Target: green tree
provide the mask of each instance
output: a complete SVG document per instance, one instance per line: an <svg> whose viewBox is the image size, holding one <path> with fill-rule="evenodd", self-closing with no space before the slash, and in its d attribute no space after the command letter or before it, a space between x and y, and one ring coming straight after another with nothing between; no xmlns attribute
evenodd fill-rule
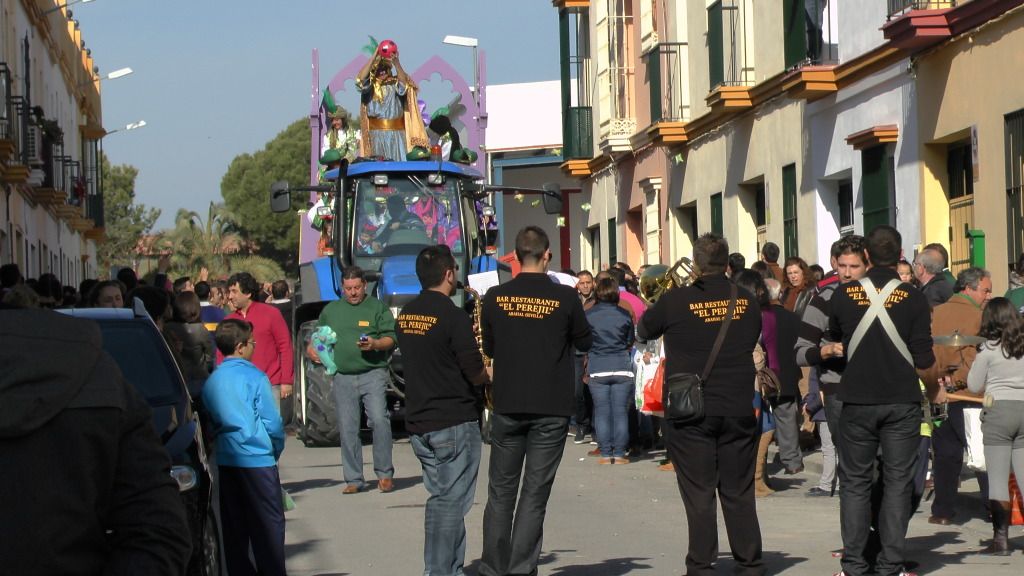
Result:
<svg viewBox="0 0 1024 576"><path fill-rule="evenodd" d="M300 217L295 211L307 207L307 198L298 194L293 197L293 212L274 214L269 208L269 188L274 181L284 180L294 185L307 184L309 178L310 140L308 119L300 119L291 124L256 153L236 156L231 163L221 181L221 191L226 207L236 218L238 232L252 244L256 253L280 263L292 276L297 272L297 260Z"/></svg>
<svg viewBox="0 0 1024 576"><path fill-rule="evenodd" d="M111 165L106 156L101 155L101 176L104 187L103 191L105 230L106 240L97 247L100 269L105 277L113 266L132 266L139 240L149 234L161 213L160 209L148 207L135 203L135 180L138 174L138 169L129 165Z"/></svg>
<svg viewBox="0 0 1024 576"><path fill-rule="evenodd" d="M279 264L273 260L265 257L250 255L248 256L235 256L230 259L231 273L244 272L248 272L260 283L272 282L286 278L285 274Z"/></svg>
<svg viewBox="0 0 1024 576"><path fill-rule="evenodd" d="M231 261L232 255L239 253L243 247L243 239L236 231L236 218L224 205L211 202L205 219L197 212L179 208L175 218L175 227L161 235L159 246L168 248L172 252L170 260L172 277L188 276L196 279L202 268L207 268L211 277L216 278L226 275L232 270Z"/></svg>

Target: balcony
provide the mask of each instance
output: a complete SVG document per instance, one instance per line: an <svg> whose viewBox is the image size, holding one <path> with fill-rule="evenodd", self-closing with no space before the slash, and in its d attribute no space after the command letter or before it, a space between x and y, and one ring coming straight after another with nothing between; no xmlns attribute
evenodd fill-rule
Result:
<svg viewBox="0 0 1024 576"><path fill-rule="evenodd" d="M657 146L663 146L687 142L685 124L690 118L688 75L688 44L684 42L664 42L656 45L643 56L646 61L647 81L649 87L651 119L650 125L632 138L631 143L635 150L649 143Z"/></svg>
<svg viewBox="0 0 1024 576"><path fill-rule="evenodd" d="M593 154L593 132L592 109L588 106L576 106L567 108L563 123L563 156L564 160L590 159Z"/></svg>
<svg viewBox="0 0 1024 576"><path fill-rule="evenodd" d="M86 197L85 208L85 217L91 220L97 228L105 228L104 207L104 199L102 194L91 194Z"/></svg>
<svg viewBox="0 0 1024 576"><path fill-rule="evenodd" d="M787 70L808 66L834 65L838 63L839 56L838 47L838 17L835 0L784 0L783 5L784 45L785 66Z"/></svg>
<svg viewBox="0 0 1024 576"><path fill-rule="evenodd" d="M753 100L751 92L751 86L747 85L731 85L723 84L716 87L705 99L707 104L710 109L713 116L720 116L738 113L752 108L753 104Z"/></svg>
<svg viewBox="0 0 1024 576"><path fill-rule="evenodd" d="M812 65L798 68L788 73L783 81L782 89L787 93L790 98L813 101L838 91L838 80L835 65L816 66Z"/></svg>
<svg viewBox="0 0 1024 576"><path fill-rule="evenodd" d="M895 47L909 51L919 51L949 38L954 34L948 18L956 2L929 2L905 0L889 0L889 15L887 23L883 27L883 35Z"/></svg>
<svg viewBox="0 0 1024 576"><path fill-rule="evenodd" d="M948 9L956 6L957 2L953 0L888 0L888 20L893 20L914 11Z"/></svg>

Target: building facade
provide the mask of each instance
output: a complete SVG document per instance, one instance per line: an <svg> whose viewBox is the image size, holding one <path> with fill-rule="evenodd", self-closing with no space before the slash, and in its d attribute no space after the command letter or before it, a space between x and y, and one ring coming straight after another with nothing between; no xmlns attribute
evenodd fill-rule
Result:
<svg viewBox="0 0 1024 576"><path fill-rule="evenodd" d="M0 264L17 263L26 279L52 272L63 284L75 286L84 279L99 275L95 244L103 238L103 200L100 173L100 140L103 136L98 72L80 30L63 3L52 0L10 0L0 4L0 188L4 193L0 207Z"/></svg>
<svg viewBox="0 0 1024 576"><path fill-rule="evenodd" d="M1020 63L1022 0L976 0L970 1L864 0L855 6L833 0L784 0L766 3L749 0L553 0L560 18L564 153L562 171L581 180L582 201L590 203L588 228L580 233L581 263L598 269L620 260L636 266L690 256L693 238L708 231L720 233L751 262L767 240L779 244L785 256L799 256L827 267L829 245L843 234L860 233L884 222L901 230L908 260L926 243L939 242L950 248L953 271L984 261L1004 286L1008 267L1024 249L1024 223L1021 206L1021 141L1024 137L1024 86L1006 82L1007 67Z"/></svg>

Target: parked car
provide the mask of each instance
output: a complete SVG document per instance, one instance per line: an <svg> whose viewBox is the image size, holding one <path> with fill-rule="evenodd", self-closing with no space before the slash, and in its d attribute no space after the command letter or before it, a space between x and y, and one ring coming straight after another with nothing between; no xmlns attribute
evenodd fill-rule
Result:
<svg viewBox="0 0 1024 576"><path fill-rule="evenodd" d="M153 425L172 461L171 475L177 483L187 513L192 540L193 553L187 573L191 576L220 576L221 564L217 518L213 503L213 481L199 416L180 369L163 337L140 303L136 301L136 309L93 308L89 309L62 309L58 312L95 321L101 329L104 348L118 364L125 377L147 401L153 412Z"/></svg>

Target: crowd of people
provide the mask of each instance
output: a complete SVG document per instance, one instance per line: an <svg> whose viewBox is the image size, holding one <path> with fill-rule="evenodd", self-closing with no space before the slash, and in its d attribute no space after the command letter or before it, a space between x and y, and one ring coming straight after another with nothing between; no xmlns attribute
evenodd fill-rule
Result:
<svg viewBox="0 0 1024 576"><path fill-rule="evenodd" d="M994 536L983 554L1009 555L1010 473L1024 473L1024 341L1021 316L1023 256L1004 298L994 298L990 272L971 266L953 277L942 245L926 245L911 262L902 258L902 238L896 229L881 225L864 237L847 235L832 245L828 271L794 256L779 263L779 247L767 242L751 267L720 237L708 234L694 242L694 274L685 286L663 292L654 303L641 299L637 274L622 262L596 274L563 270L576 278L575 296L546 275L551 257L544 230L528 226L515 238L520 274L487 292L481 303L479 350L468 318L448 314L456 267L452 256L426 249L416 262L424 293L399 314L395 330L398 346L428 370L408 372L408 428L427 483L425 566L428 573L461 574L466 538L463 518L471 501L481 455L472 402L486 396L492 410L492 441L480 574L528 574L536 571L547 499L564 449L563 432L581 444L592 438L597 465L630 464L633 456L663 445L669 458L660 468L675 471L687 516L689 543L685 561L687 574L712 574L717 556L717 503L720 499L738 574L765 574L755 499L772 494L766 458L775 442L781 475L803 474L805 453L820 443L824 467L806 497L839 497L843 543L840 575L909 574L903 546L910 516L929 489L935 493L929 523L947 526L952 520L966 442L962 410L983 409L984 451L989 472L979 476ZM672 404L683 381L699 382L700 416L683 418ZM641 391L663 363L664 413L646 413ZM464 479L458 483L436 482L443 477Z"/></svg>
<svg viewBox="0 0 1024 576"><path fill-rule="evenodd" d="M910 516L933 491L929 523L949 526L958 514L956 497L970 430L981 429L984 466L974 465L994 534L984 554L1009 555L1011 473L1024 478L1024 255L1003 297L997 297L989 271L971 266L951 275L945 249L928 244L910 261L902 258L902 238L896 229L881 225L864 236L846 236L832 244L828 272L795 256L779 262L780 249L768 242L751 266L720 237L709 233L694 242L693 271L683 286L641 295L643 271L619 262L597 273L562 271L576 278L575 289L555 281L548 274L552 256L546 231L530 225L515 236L518 274L484 294L475 315L463 314L450 298L459 288L456 260L446 245L426 247L416 258L416 273L424 290L395 315L367 291L366 273L353 265L342 272L342 298L325 306L318 321L330 344L306 346L307 357L331 366L346 496L364 491L360 411L373 431L373 468L381 493L395 490L391 423L385 400L390 353L400 345L406 366L406 426L429 496L425 510L424 573L462 574L467 538L464 518L472 506L481 458L480 411L485 405L491 412L491 444L480 575L536 574L547 504L567 439L592 444L596 465L624 465L651 448L666 449L661 469L675 473L687 518L689 540L685 561L687 574L712 574L717 557L717 508L720 501L738 574L765 574L755 499L773 494L767 458L774 442L782 475L803 474L805 453L820 443L824 466L807 497L840 497L841 575L909 575L903 547ZM121 307L140 299L171 345L191 386L196 382L216 438L228 572L284 573L284 521L277 462L284 445L281 402L290 396L294 374L287 283L259 284L250 274L238 273L222 283L180 278L166 287L142 284L131 274L66 290L47 277L27 283L10 264L0 269L4 303L21 308L69 306ZM650 411L643 393L657 379L663 389L661 411Z"/></svg>
<svg viewBox="0 0 1024 576"><path fill-rule="evenodd" d="M282 414L292 413L288 404L294 379L291 327L292 315L289 283L284 280L260 284L250 273L238 272L223 280L209 281L205 269L195 281L185 276L171 282L163 272L147 281L140 280L132 269L121 269L112 280L84 280L78 288L63 286L51 273L38 278L25 280L16 264L0 266L0 304L25 311L64 308L125 308L141 303L165 339L198 406L205 432L216 461L225 565L229 574L285 574L285 534L284 501L277 466L285 442ZM180 521L179 533L139 553L149 558L145 562L119 549L108 553L99 545L90 555L105 556L109 573L125 573L113 569L122 554L132 563L123 568L155 574L180 574L189 557L189 544L176 542L188 533L180 498L172 492L170 500L155 487L137 505L155 504L159 512ZM163 475L164 484L170 480L167 457L154 435L141 435L136 425L132 432L140 454L128 454L129 458L148 457L154 449L161 457L148 460L149 469L136 464L132 478L119 478L120 482L139 482ZM53 320L61 315L49 314L24 323L27 330L8 333L16 353L39 336L31 332L66 320ZM61 339L95 347L91 355L101 355L97 338L79 325L63 328ZM102 486L90 488L82 481L82 488L109 502L102 505L121 506L119 495ZM150 420L149 412L141 407L131 415L143 422ZM19 385L17 375L9 382L5 380L0 388ZM139 401L136 395L126 391L133 409ZM115 526L104 521L95 526L101 531ZM172 533L178 524L169 521L164 530ZM68 518L73 522L85 522L85 518ZM115 460L113 467L128 466ZM76 540L68 546L81 546Z"/></svg>

